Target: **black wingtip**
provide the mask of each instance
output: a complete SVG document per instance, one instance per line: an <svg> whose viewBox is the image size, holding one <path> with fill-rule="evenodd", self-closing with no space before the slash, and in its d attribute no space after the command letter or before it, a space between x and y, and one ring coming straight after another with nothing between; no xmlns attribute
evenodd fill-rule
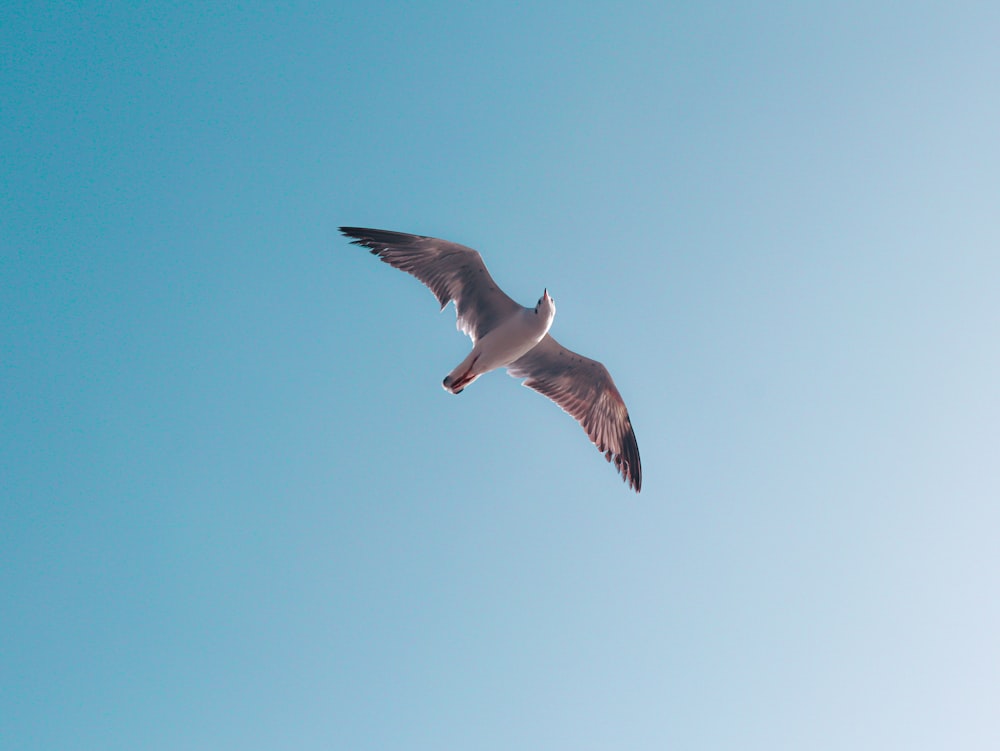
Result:
<svg viewBox="0 0 1000 751"><path fill-rule="evenodd" d="M623 437L622 444L622 453L616 457L617 469L626 483L637 493L641 493L642 478L641 462L637 442L630 418L626 415L627 430Z"/></svg>
<svg viewBox="0 0 1000 751"><path fill-rule="evenodd" d="M352 239L352 244L362 245L366 244L366 238L370 237L371 231L364 228L346 226L342 226L338 228L341 234Z"/></svg>
<svg viewBox="0 0 1000 751"><path fill-rule="evenodd" d="M413 243L413 241L427 239L425 236L386 230L346 226L340 226L339 231L345 236L353 239L353 244L369 247L376 245L388 245Z"/></svg>

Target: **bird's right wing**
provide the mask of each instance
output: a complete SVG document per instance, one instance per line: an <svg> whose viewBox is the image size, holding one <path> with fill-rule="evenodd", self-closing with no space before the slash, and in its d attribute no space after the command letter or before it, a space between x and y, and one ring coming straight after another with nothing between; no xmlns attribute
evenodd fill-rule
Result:
<svg viewBox="0 0 1000 751"><path fill-rule="evenodd" d="M476 341L522 307L502 291L490 275L478 252L462 245L434 238L382 230L341 226L340 231L358 245L367 248L383 261L416 277L432 291L443 309L450 300L456 303L457 327Z"/></svg>
<svg viewBox="0 0 1000 751"><path fill-rule="evenodd" d="M638 493L641 488L641 467L636 438L626 406L607 369L600 362L585 357L563 347L547 333L540 343L520 358L507 366L510 375L517 378L526 378L524 385L537 391L552 400L578 421L594 444L616 468L626 482Z"/></svg>

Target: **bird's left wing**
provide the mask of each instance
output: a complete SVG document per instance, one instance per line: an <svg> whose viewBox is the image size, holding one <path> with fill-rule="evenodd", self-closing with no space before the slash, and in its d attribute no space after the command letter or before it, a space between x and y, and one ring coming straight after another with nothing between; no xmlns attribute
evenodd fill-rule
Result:
<svg viewBox="0 0 1000 751"><path fill-rule="evenodd" d="M432 291L443 309L450 300L455 302L458 328L471 337L474 343L522 307L500 289L489 273L478 252L462 245L430 237L381 230L341 226L340 231L358 245L367 248L383 261L416 277Z"/></svg>
<svg viewBox="0 0 1000 751"><path fill-rule="evenodd" d="M641 488L641 467L636 438L626 406L607 369L599 362L582 356L565 348L548 334L532 350L506 367L510 375L517 378L527 378L524 384L554 401L565 411L577 420L595 445L616 468L626 482L638 493Z"/></svg>

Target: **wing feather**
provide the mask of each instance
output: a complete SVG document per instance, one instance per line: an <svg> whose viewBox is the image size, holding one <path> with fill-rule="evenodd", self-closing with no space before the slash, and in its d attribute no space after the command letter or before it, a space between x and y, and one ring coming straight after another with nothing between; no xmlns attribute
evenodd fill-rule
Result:
<svg viewBox="0 0 1000 751"><path fill-rule="evenodd" d="M367 228L341 227L340 232L352 239L352 243L367 248L383 261L416 277L432 291L443 309L449 301L454 301L457 315L457 327L476 341L522 307L500 289L489 273L479 253L473 249L454 243L430 237Z"/></svg>
<svg viewBox="0 0 1000 751"><path fill-rule="evenodd" d="M519 359L508 365L508 372L514 377L526 379L524 385L551 399L578 421L594 444L616 468L627 484L637 492L641 491L641 464L635 435L626 406L607 369L600 362L584 357L561 346L554 338L547 334L539 344Z"/></svg>

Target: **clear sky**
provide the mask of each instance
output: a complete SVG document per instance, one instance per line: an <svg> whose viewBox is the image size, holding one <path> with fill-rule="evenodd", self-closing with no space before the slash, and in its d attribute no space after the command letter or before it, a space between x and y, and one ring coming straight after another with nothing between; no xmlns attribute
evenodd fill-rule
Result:
<svg viewBox="0 0 1000 751"><path fill-rule="evenodd" d="M0 21L0 747L19 750L496 749L998 749L1000 742L1000 6L995 2L338 2L320 3L4 3ZM550 289L559 306L553 333L565 344L608 365L628 403L643 457L643 493L631 494L569 416L501 372L452 397L439 384L470 346L425 288L337 235L342 223L434 235L479 248L498 283L524 304Z"/></svg>

